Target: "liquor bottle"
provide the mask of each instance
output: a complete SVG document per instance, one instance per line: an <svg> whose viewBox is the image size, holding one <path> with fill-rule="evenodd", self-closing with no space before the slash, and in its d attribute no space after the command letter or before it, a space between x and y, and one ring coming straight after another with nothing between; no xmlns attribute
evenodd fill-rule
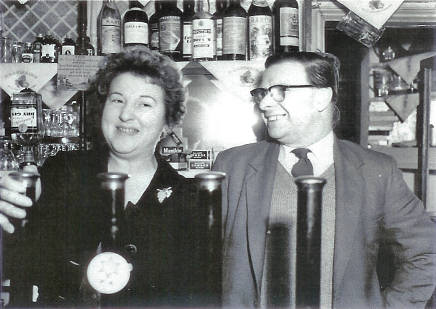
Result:
<svg viewBox="0 0 436 309"><path fill-rule="evenodd" d="M162 4L159 0L155 0L154 3L155 10L154 14L150 17L149 22L149 29L150 27L149 35L149 39L150 49L155 50L159 50L159 20L162 9Z"/></svg>
<svg viewBox="0 0 436 309"><path fill-rule="evenodd" d="M90 44L90 39L88 36L84 35L79 35L79 36L76 41L76 45L77 55L89 55L91 56L95 55L95 51L94 47Z"/></svg>
<svg viewBox="0 0 436 309"><path fill-rule="evenodd" d="M183 60L187 60L187 61L191 60L192 56L192 21L195 13L194 10L194 0L183 0L183 8L182 21L183 27L182 32L183 30L183 45L182 49L183 53Z"/></svg>
<svg viewBox="0 0 436 309"><path fill-rule="evenodd" d="M274 53L287 52L294 52L299 51L299 8L297 0L275 0L273 9L274 17Z"/></svg>
<svg viewBox="0 0 436 309"><path fill-rule="evenodd" d="M64 39L63 44L62 42L61 53L63 55L75 55L75 44L72 38L71 38L67 36Z"/></svg>
<svg viewBox="0 0 436 309"><path fill-rule="evenodd" d="M123 20L123 30L124 46L137 45L141 45L148 46L149 42L148 27L148 17L146 13L143 9L143 7L139 1L129 1L129 8L124 15Z"/></svg>
<svg viewBox="0 0 436 309"><path fill-rule="evenodd" d="M33 61L34 63L38 63L41 62L42 45L43 39L43 35L42 33L38 33L35 40L33 43Z"/></svg>
<svg viewBox="0 0 436 309"><path fill-rule="evenodd" d="M270 9L266 0L253 0L253 1L248 11L249 18L248 19L248 37L249 35L248 57L250 60L266 58L272 54L272 13Z"/></svg>
<svg viewBox="0 0 436 309"><path fill-rule="evenodd" d="M34 45L30 42L25 42L24 44L24 48L22 54L22 62L25 63L33 63L33 50L32 45Z"/></svg>
<svg viewBox="0 0 436 309"><path fill-rule="evenodd" d="M95 55L95 51L94 47L90 43L90 39L87 35L87 1L79 1L78 6L78 37L76 40L76 54L79 55L91 55L91 56Z"/></svg>
<svg viewBox="0 0 436 309"><path fill-rule="evenodd" d="M113 0L104 0L104 2L100 12L98 16L97 25L97 43L98 55L106 55L120 52L121 48L121 17L118 8Z"/></svg>
<svg viewBox="0 0 436 309"><path fill-rule="evenodd" d="M213 15L213 19L215 20L216 36L216 50L217 58L218 60L222 60L223 52L223 20L224 12L227 6L227 0L216 0L216 10L214 14Z"/></svg>
<svg viewBox="0 0 436 309"><path fill-rule="evenodd" d="M216 55L215 42L215 22L212 18L212 14L209 13L208 0L197 0L197 11L194 16L193 20L192 33L192 59L196 61L203 61L214 60ZM207 7L204 7L206 3Z"/></svg>
<svg viewBox="0 0 436 309"><path fill-rule="evenodd" d="M246 11L242 8L240 4L240 0L230 0L230 4L225 11L223 19L223 60L245 60L246 58L247 15Z"/></svg>
<svg viewBox="0 0 436 309"><path fill-rule="evenodd" d="M164 54L170 57L174 60L181 60L182 56L182 44L181 30L182 26L181 21L182 13L177 7L177 2L170 0L164 0L162 4L162 12L159 18L159 51Z"/></svg>
<svg viewBox="0 0 436 309"><path fill-rule="evenodd" d="M57 63L58 57L59 51L60 53L61 46L60 42L49 32L43 39L42 43L41 52L41 62L44 63Z"/></svg>

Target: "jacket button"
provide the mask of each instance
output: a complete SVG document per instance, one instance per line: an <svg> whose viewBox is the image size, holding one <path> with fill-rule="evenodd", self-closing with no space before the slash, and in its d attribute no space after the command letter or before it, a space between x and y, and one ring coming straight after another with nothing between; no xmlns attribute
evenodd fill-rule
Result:
<svg viewBox="0 0 436 309"><path fill-rule="evenodd" d="M136 254L137 252L137 248L136 246L132 244L127 244L129 245L125 245L125 249L128 253L132 254Z"/></svg>

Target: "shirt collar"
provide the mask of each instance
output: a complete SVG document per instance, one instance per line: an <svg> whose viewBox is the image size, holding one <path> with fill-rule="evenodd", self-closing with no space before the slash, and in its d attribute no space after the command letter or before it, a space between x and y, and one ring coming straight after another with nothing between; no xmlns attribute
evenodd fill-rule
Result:
<svg viewBox="0 0 436 309"><path fill-rule="evenodd" d="M308 158L309 158L313 166L314 170L314 175L319 176L327 170L333 162L333 156L334 134L332 130L320 140L311 145L307 147L310 151L308 154ZM298 160L291 152L296 147L290 147L285 145L281 145L280 150L279 158L279 162L290 172L294 163Z"/></svg>

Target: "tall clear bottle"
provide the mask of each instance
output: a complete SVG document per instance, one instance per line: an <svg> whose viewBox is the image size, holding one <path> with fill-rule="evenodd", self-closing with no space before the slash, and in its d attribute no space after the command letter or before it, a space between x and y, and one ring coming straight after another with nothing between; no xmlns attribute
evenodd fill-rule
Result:
<svg viewBox="0 0 436 309"><path fill-rule="evenodd" d="M121 48L121 17L118 8L113 0L104 0L103 5L100 12L98 16L97 25L97 49L98 55L107 55L120 52Z"/></svg>
<svg viewBox="0 0 436 309"><path fill-rule="evenodd" d="M183 29L183 49L182 47L183 55L183 60L189 61L192 57L192 21L195 13L194 8L195 0L183 0L183 12L182 17Z"/></svg>
<svg viewBox="0 0 436 309"><path fill-rule="evenodd" d="M262 59L272 55L273 36L272 23L272 13L266 0L253 0L253 1L248 11L249 18L248 19L248 37L249 35L248 58L251 60Z"/></svg>
<svg viewBox="0 0 436 309"><path fill-rule="evenodd" d="M225 10L227 6L227 0L216 0L216 10L214 14L213 15L213 19L215 20L216 44L216 50L217 58L218 60L222 60L223 56L223 19Z"/></svg>
<svg viewBox="0 0 436 309"><path fill-rule="evenodd" d="M286 52L295 52L299 51L299 6L297 0L275 0L273 9L274 17L274 49L275 53Z"/></svg>
<svg viewBox="0 0 436 309"><path fill-rule="evenodd" d="M246 11L242 8L240 4L240 0L230 0L230 4L226 10L223 19L223 60L246 60L247 24L247 15Z"/></svg>
<svg viewBox="0 0 436 309"><path fill-rule="evenodd" d="M140 45L149 46L148 21L148 17L142 6L140 2L131 0L129 3L129 8L124 15L123 20L123 46Z"/></svg>
<svg viewBox="0 0 436 309"><path fill-rule="evenodd" d="M162 2L158 0L155 0L154 3L155 12L151 16L149 20L149 45L150 49L155 50L159 50L159 21L160 15L162 11Z"/></svg>
<svg viewBox="0 0 436 309"><path fill-rule="evenodd" d="M193 54L192 59L196 61L206 61L215 60L216 53L215 42L215 22L212 17L214 17L209 12L209 0L197 0L197 11L194 16L193 20L192 41L192 50Z"/></svg>
<svg viewBox="0 0 436 309"><path fill-rule="evenodd" d="M182 59L182 46L183 44L181 34L182 36L182 12L178 9L176 1L168 0L164 0L162 4L162 12L159 18L159 51L164 54L172 58L173 60L178 61Z"/></svg>

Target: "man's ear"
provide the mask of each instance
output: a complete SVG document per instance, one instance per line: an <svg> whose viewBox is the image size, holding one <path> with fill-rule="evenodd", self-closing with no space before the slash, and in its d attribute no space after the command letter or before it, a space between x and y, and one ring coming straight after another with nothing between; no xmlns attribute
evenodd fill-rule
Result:
<svg viewBox="0 0 436 309"><path fill-rule="evenodd" d="M333 95L333 91L330 87L326 87L324 88L318 88L316 92L315 99L315 104L317 108L318 111L320 112L326 109L331 103Z"/></svg>

